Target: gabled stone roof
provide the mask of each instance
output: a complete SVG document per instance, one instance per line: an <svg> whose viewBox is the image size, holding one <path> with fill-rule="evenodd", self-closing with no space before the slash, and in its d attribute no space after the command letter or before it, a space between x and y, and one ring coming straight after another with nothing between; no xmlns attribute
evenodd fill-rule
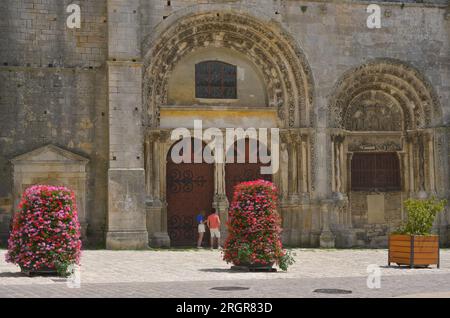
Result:
<svg viewBox="0 0 450 318"><path fill-rule="evenodd" d="M89 160L86 158L74 153L51 144L47 145L18 156L10 160L14 164L20 163L41 162L46 162L48 163L53 162L82 163L87 164Z"/></svg>

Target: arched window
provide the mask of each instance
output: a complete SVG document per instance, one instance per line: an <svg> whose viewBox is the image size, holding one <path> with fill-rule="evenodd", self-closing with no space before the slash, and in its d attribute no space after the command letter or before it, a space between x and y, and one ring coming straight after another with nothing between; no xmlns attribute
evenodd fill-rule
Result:
<svg viewBox="0 0 450 318"><path fill-rule="evenodd" d="M353 191L400 191L401 189L400 166L398 156L394 153L357 153L352 156L351 173L351 187Z"/></svg>
<svg viewBox="0 0 450 318"><path fill-rule="evenodd" d="M205 61L200 63L196 64L195 68L196 98L227 99L237 99L237 66L218 61Z"/></svg>

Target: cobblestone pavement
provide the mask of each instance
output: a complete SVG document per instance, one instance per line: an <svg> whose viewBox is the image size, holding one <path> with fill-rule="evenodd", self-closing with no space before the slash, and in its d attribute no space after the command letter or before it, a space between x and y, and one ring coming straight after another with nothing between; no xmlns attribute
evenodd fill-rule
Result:
<svg viewBox="0 0 450 318"><path fill-rule="evenodd" d="M296 262L287 272L267 273L253 273L231 272L230 266L223 262L219 251L201 250L177 251L108 251L102 250L84 251L82 258L81 281L81 288L68 288L65 279L53 277L27 277L22 275L16 266L4 262L5 250L0 250L0 297L228 297L330 297L330 295L315 293L314 289L333 288L349 290L353 293L338 297L363 297L432 296L445 297L450 294L450 250L441 250L441 269L432 268L424 269L388 268L386 263L387 257L387 250L336 250L294 249ZM367 289L367 265L375 264L381 267L382 278L380 289ZM237 291L224 291L210 290L214 287L231 287L250 288Z"/></svg>

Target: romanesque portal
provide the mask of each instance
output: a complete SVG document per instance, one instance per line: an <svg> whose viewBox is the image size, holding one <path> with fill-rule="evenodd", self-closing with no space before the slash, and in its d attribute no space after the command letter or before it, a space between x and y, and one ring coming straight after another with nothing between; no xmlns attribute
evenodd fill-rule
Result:
<svg viewBox="0 0 450 318"><path fill-rule="evenodd" d="M441 115L435 95L427 82L416 70L401 62L387 59L374 60L344 74L336 86L328 110L329 137L316 128L320 120L310 108L314 103L314 85L307 59L293 39L275 28L249 16L225 12L207 12L203 14L183 17L161 33L151 45L144 64L144 97L147 125L147 149L152 149L148 155L152 160L164 157L171 144L168 138L171 129L179 125L192 126L193 119L201 119L210 127L226 128L231 127L264 127L264 123L281 129L281 171L270 178L278 185L281 194L280 211L283 217L285 243L295 246L366 246L365 240L357 239L369 233L372 246L384 246L387 231L403 219L402 201L409 196L424 193L435 193L433 130L427 129L439 122ZM203 192L206 198L213 193L212 207L217 208L225 219L235 179L249 180L260 177L250 165L226 165L216 164L214 186ZM173 193L156 190L159 209L148 208L171 224L171 202ZM160 165L150 165L148 160L147 185L159 187L166 179L155 180L156 170L163 171ZM208 77L218 76L216 83L208 81ZM173 238L165 238L165 245ZM208 91L216 96L208 96Z"/></svg>

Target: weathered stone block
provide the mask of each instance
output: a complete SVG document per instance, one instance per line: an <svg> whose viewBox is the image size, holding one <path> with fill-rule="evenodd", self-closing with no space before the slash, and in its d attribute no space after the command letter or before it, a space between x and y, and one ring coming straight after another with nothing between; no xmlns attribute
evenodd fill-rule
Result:
<svg viewBox="0 0 450 318"><path fill-rule="evenodd" d="M146 226L146 215L144 203L145 197L145 174L144 169L110 169L108 173L108 230L106 238L106 247L112 249L140 249L148 247L148 234Z"/></svg>

